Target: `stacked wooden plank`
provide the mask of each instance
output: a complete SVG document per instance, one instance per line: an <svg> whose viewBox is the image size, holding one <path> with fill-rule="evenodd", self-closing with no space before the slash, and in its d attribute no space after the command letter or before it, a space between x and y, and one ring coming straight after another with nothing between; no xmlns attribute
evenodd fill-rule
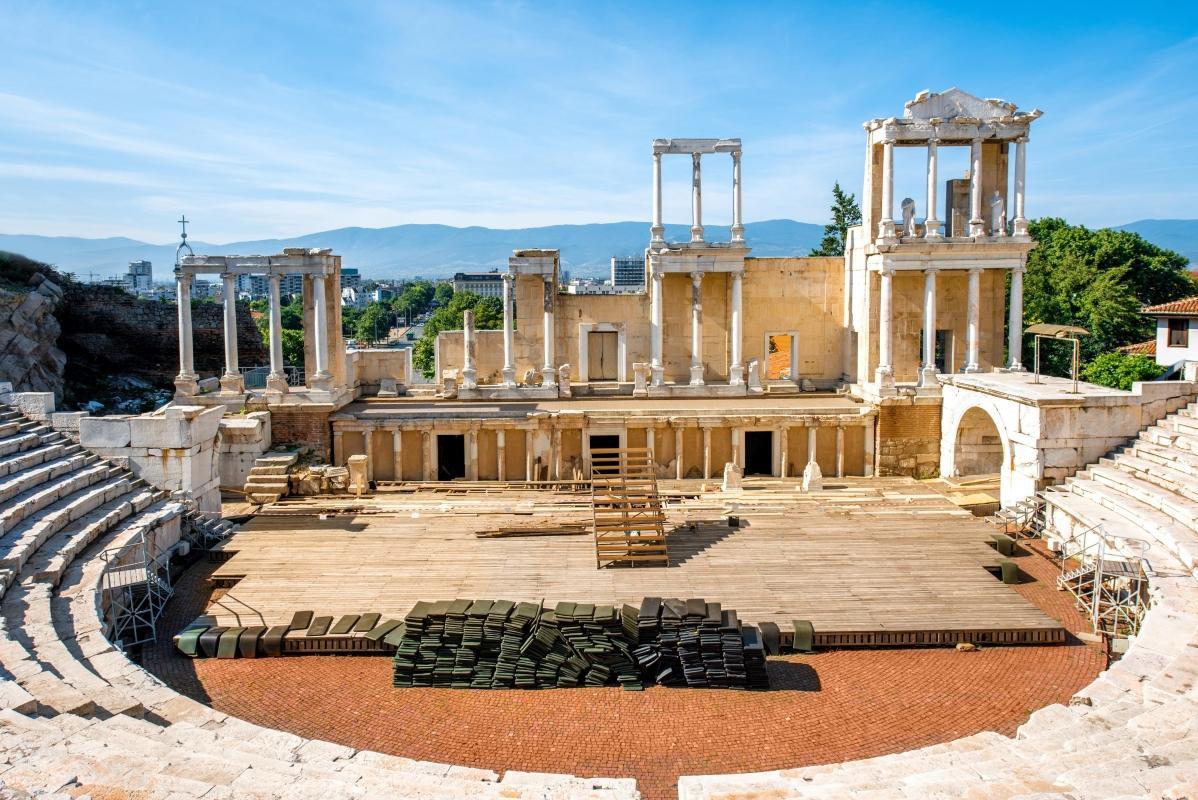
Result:
<svg viewBox="0 0 1198 800"><path fill-rule="evenodd" d="M755 626L742 626L735 611L722 609L719 603L708 603L701 599L680 600L649 597L643 600L639 610L625 605L624 625L630 636L635 632L633 655L645 678L664 685L699 687L765 689L769 685L765 665L765 654L760 635Z"/></svg>
<svg viewBox="0 0 1198 800"><path fill-rule="evenodd" d="M664 527L666 518L661 497L658 492L655 469L650 450L644 448L598 449L591 450L592 474L591 486L597 566L626 563L668 566L667 542Z"/></svg>
<svg viewBox="0 0 1198 800"><path fill-rule="evenodd" d="M551 609L532 603L480 600L463 600L417 603L388 641L395 644L393 685L400 687L493 688L540 688L618 685L629 690L640 690L649 682L688 687L768 688L764 651L755 628L741 626L734 611L722 611L718 603L648 599L639 608L561 602Z"/></svg>

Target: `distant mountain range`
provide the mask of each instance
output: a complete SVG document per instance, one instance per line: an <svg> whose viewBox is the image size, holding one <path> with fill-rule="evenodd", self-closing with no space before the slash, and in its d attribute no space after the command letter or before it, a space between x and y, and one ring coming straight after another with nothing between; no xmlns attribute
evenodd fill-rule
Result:
<svg viewBox="0 0 1198 800"><path fill-rule="evenodd" d="M647 244L649 223L633 221L517 229L465 228L427 224L377 228L343 228L284 239L272 239L215 244L197 241L190 243L198 254L273 254L285 247L328 247L342 256L343 267L357 267L365 277L447 277L456 271L488 269L505 265L513 249L543 247L561 249L563 267L577 277L607 275L611 256L640 254ZM156 245L121 237L98 239L0 234L0 249L19 253L77 274L82 281L124 273L129 261L146 259L154 262L156 278L165 279L174 260L175 243ZM819 244L823 225L781 219L746 224L746 238L755 256L802 256ZM1178 251L1198 264L1198 220L1142 220L1117 227L1137 232L1158 245ZM668 240L689 239L689 228L684 225L667 225ZM710 239L727 240L727 228L708 228Z"/></svg>

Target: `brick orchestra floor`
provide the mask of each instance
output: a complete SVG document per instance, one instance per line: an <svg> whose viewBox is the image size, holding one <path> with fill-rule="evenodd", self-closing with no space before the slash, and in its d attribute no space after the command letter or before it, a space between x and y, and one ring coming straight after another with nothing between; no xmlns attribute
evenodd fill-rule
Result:
<svg viewBox="0 0 1198 800"><path fill-rule="evenodd" d="M389 657L313 656L247 660L191 660L177 654L167 637L142 655L146 667L181 692L245 720L303 735L412 758L480 767L636 778L645 800L675 797L678 775L756 771L840 761L897 752L989 730L1010 734L1037 708L1067 700L1106 667L1102 651L1071 636L1064 645L985 646L972 653L947 648L833 650L769 658L772 690L760 693L654 687L639 693L616 688L509 691L392 688ZM1059 570L1034 543L1016 557L1025 577L1015 591L1072 632L1086 630L1086 622L1053 584ZM206 579L218 565L201 561L184 576L168 609L165 630L176 632L205 608L210 595Z"/></svg>

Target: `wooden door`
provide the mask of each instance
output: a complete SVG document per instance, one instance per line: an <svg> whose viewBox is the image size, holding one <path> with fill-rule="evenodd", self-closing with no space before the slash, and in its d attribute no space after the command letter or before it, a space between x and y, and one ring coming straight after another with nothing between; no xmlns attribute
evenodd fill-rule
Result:
<svg viewBox="0 0 1198 800"><path fill-rule="evenodd" d="M618 379L618 334L614 331L593 331L588 333L588 381L614 381Z"/></svg>

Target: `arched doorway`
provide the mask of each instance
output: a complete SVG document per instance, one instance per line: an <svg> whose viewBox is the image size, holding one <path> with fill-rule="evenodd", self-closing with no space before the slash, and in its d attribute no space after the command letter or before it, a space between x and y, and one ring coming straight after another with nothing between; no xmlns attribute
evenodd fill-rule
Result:
<svg viewBox="0 0 1198 800"><path fill-rule="evenodd" d="M976 406L967 410L959 422L954 449L954 459L955 471L958 476L1000 475L1004 462L1004 446L999 430L990 414Z"/></svg>

